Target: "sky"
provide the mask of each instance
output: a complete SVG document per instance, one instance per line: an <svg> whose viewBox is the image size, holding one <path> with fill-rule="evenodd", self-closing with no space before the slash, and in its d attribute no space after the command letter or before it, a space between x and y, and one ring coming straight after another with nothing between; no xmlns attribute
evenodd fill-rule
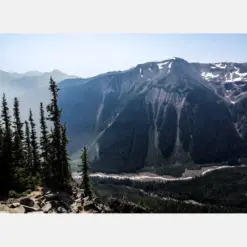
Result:
<svg viewBox="0 0 247 247"><path fill-rule="evenodd" d="M179 57L191 62L247 62L247 34L0 34L0 70L11 72L16 72L23 73L29 71L38 71L45 72L57 69L69 74L85 77L93 76L110 71L124 70L141 63L156 61L160 61L174 57Z"/></svg>

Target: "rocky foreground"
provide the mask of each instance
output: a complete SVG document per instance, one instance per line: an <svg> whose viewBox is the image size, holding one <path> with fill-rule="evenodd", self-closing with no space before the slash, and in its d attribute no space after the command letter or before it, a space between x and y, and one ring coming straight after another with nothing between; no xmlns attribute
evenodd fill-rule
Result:
<svg viewBox="0 0 247 247"><path fill-rule="evenodd" d="M62 192L58 192L44 191L44 189L40 187L37 190L30 193L25 197L15 198L10 198L4 201L0 201L0 212L13 213L108 213L113 211L109 207L102 204L98 198L91 199L83 196L83 190L78 188L73 189L72 195Z"/></svg>
<svg viewBox="0 0 247 247"><path fill-rule="evenodd" d="M64 192L57 192L45 191L44 188L39 187L37 190L30 192L27 196L18 198L9 198L3 201L0 201L0 213L30 213L34 214L51 213L148 213L148 210L140 206L133 203L113 198L109 199L107 206L98 198L94 196L91 200L89 197L84 197L83 189L75 188L74 187L72 195Z"/></svg>

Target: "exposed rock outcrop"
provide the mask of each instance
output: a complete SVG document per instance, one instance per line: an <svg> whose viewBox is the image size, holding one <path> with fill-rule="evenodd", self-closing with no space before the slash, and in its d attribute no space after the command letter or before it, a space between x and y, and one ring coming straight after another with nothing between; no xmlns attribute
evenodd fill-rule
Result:
<svg viewBox="0 0 247 247"><path fill-rule="evenodd" d="M88 146L89 156L92 171L113 173L126 172L135 172L153 164L163 166L179 163L203 163L226 162L246 155L247 132L244 126L247 118L245 98L247 89L247 65L235 63L201 64L190 63L178 57L160 62L153 62L139 65L126 71L108 73L84 80L76 79L70 79L71 86L62 91L60 97L60 103L64 111L63 120L67 122L69 139L73 142L69 145L69 150L73 155L73 159L79 158L81 146Z"/></svg>
<svg viewBox="0 0 247 247"><path fill-rule="evenodd" d="M113 211L109 207L103 204L99 199L95 198L91 199L83 196L83 190L74 187L74 191L72 195L61 192L50 192L52 191L44 192L41 187L40 189L31 193L26 197L21 198L17 199L10 198L6 201L0 202L0 211L11 213L108 213Z"/></svg>

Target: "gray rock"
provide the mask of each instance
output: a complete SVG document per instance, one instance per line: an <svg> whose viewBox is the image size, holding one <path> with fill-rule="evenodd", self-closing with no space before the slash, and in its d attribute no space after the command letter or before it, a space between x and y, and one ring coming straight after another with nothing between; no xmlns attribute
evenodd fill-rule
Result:
<svg viewBox="0 0 247 247"><path fill-rule="evenodd" d="M58 196L57 194L49 193L50 194L45 194L44 197L47 201L54 200L55 200L59 197Z"/></svg>
<svg viewBox="0 0 247 247"><path fill-rule="evenodd" d="M66 209L66 210L70 210L70 208L69 204L64 201L52 201L51 203L53 207L58 208L58 207L62 207Z"/></svg>
<svg viewBox="0 0 247 247"><path fill-rule="evenodd" d="M15 208L20 206L20 203L18 202L14 202L16 203L12 203L9 207L11 208Z"/></svg>
<svg viewBox="0 0 247 247"><path fill-rule="evenodd" d="M87 211L91 209L95 209L95 206L93 201L85 201L83 207L85 211Z"/></svg>
<svg viewBox="0 0 247 247"><path fill-rule="evenodd" d="M83 201L83 200L79 198L74 201L77 203L82 203Z"/></svg>
<svg viewBox="0 0 247 247"><path fill-rule="evenodd" d="M90 201L90 199L87 195L87 197L84 197L83 200L86 201Z"/></svg>
<svg viewBox="0 0 247 247"><path fill-rule="evenodd" d="M45 199L41 201L40 200L39 205L41 208L45 206L46 204L46 200Z"/></svg>
<svg viewBox="0 0 247 247"><path fill-rule="evenodd" d="M43 198L43 195L37 195L36 194L35 199L39 199L39 200Z"/></svg>
<svg viewBox="0 0 247 247"><path fill-rule="evenodd" d="M57 213L68 213L68 212L65 208L61 207L58 207L57 209Z"/></svg>
<svg viewBox="0 0 247 247"><path fill-rule="evenodd" d="M28 213L36 211L40 211L40 207L39 207L36 205L33 206L35 207L31 207L24 205L23 206L25 210L25 213Z"/></svg>
<svg viewBox="0 0 247 247"><path fill-rule="evenodd" d="M100 204L96 204L98 205L95 205L95 207L98 211L102 211L104 209L104 205Z"/></svg>
<svg viewBox="0 0 247 247"><path fill-rule="evenodd" d="M52 208L51 202L50 204L49 202L47 203L42 207L42 211L45 213L48 213Z"/></svg>
<svg viewBox="0 0 247 247"><path fill-rule="evenodd" d="M23 198L20 199L20 204L24 206L33 207L34 207L35 203L31 198L27 197Z"/></svg>
<svg viewBox="0 0 247 247"><path fill-rule="evenodd" d="M95 203L99 203L100 205L101 201L98 197L94 197L96 198L93 198L93 202Z"/></svg>
<svg viewBox="0 0 247 247"><path fill-rule="evenodd" d="M20 206L14 209L12 210L14 210L13 213L25 213L25 208L24 207L20 205Z"/></svg>
<svg viewBox="0 0 247 247"><path fill-rule="evenodd" d="M76 195L76 199L81 199L82 197L82 193L80 192L79 191Z"/></svg>
<svg viewBox="0 0 247 247"><path fill-rule="evenodd" d="M71 209L72 213L78 213L82 211L83 210L82 205L77 203L73 203L71 206Z"/></svg>

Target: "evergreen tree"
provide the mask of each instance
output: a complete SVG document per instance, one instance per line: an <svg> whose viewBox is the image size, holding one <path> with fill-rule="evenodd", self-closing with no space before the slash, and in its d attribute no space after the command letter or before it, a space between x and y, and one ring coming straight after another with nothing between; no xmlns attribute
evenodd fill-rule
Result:
<svg viewBox="0 0 247 247"><path fill-rule="evenodd" d="M2 103L2 114L1 114L3 122L4 127L3 127L2 148L2 163L1 167L2 177L2 181L3 187L0 188L3 192L7 192L11 186L11 182L13 182L13 171L12 146L12 138L11 123L11 119L9 114L9 110L5 94L3 94Z"/></svg>
<svg viewBox="0 0 247 247"><path fill-rule="evenodd" d="M65 124L61 126L61 135L62 141L61 145L62 151L62 166L63 176L67 181L68 183L71 178L71 174L69 162L69 156L67 150L67 146L68 142L67 133L66 133L67 131L66 124Z"/></svg>
<svg viewBox="0 0 247 247"><path fill-rule="evenodd" d="M2 187L3 189L4 184L3 183L3 164L4 166L3 161L3 137L4 135L2 126L1 117L0 120L0 192Z"/></svg>
<svg viewBox="0 0 247 247"><path fill-rule="evenodd" d="M13 136L14 136L13 141L13 154L14 180L12 186L12 188L16 191L23 191L28 188L29 188L30 184L30 178L28 175L28 171L29 167L27 165L23 145L24 144L23 139L24 139L23 124L20 119L19 105L19 101L15 96L14 101L14 109L13 107L14 118L13 125L14 129Z"/></svg>
<svg viewBox="0 0 247 247"><path fill-rule="evenodd" d="M24 167L24 162L23 143L22 143L24 136L24 134L22 129L23 125L21 122L20 117L19 106L19 102L16 97L15 99L14 97L14 110L13 108L14 115L14 119L13 123L14 131L13 136L14 134L13 147L13 162L15 169L17 168Z"/></svg>
<svg viewBox="0 0 247 247"><path fill-rule="evenodd" d="M5 94L3 94L2 103L2 115L1 115L4 122L5 136L7 139L6 138L7 142L8 140L9 148L12 148L12 139L11 122L11 118L9 114L9 110Z"/></svg>
<svg viewBox="0 0 247 247"><path fill-rule="evenodd" d="M37 138L36 134L35 125L33 118L33 115L31 109L29 112L29 120L31 128L30 140L32 153L32 174L33 176L37 176L40 172L40 164L38 148Z"/></svg>
<svg viewBox="0 0 247 247"><path fill-rule="evenodd" d="M44 103L40 103L40 123L41 133L40 142L40 146L42 153L41 151L41 156L43 159L43 161L48 162L49 145L48 132L47 126L44 113L43 104Z"/></svg>
<svg viewBox="0 0 247 247"><path fill-rule="evenodd" d="M27 121L25 121L25 139L24 146L25 154L26 164L29 169L30 171L32 167L32 151L31 147L30 134L29 125Z"/></svg>
<svg viewBox="0 0 247 247"><path fill-rule="evenodd" d="M0 119L0 162L1 160L2 155L3 151L2 149L3 147L3 140L4 134L2 125L1 118ZM0 163L1 165L1 161Z"/></svg>
<svg viewBox="0 0 247 247"><path fill-rule="evenodd" d="M84 195L89 197L91 200L92 195L89 182L88 168L88 164L87 151L85 147L81 155L81 165L79 165L80 170L79 171L80 174L82 178L81 187L83 190L84 188Z"/></svg>
<svg viewBox="0 0 247 247"><path fill-rule="evenodd" d="M51 159L52 171L54 179L53 180L55 184L55 187L61 187L63 188L68 186L68 182L71 176L69 172L66 172L70 169L69 168L64 166L68 166L68 160L65 161L65 154L62 146L63 144L62 135L61 114L61 110L58 105L58 93L59 89L55 81L54 81L51 76L50 80L50 84L49 89L51 91L52 95L51 103L47 106L48 117L47 119L51 121L53 124L53 128L51 134L51 140L50 149L53 155Z"/></svg>
<svg viewBox="0 0 247 247"><path fill-rule="evenodd" d="M43 179L51 177L51 169L49 161L49 139L46 121L43 107L43 103L40 103L40 125L41 131L40 144L42 163L42 169Z"/></svg>
<svg viewBox="0 0 247 247"><path fill-rule="evenodd" d="M13 108L14 116L14 124L17 132L21 140L22 142L24 138L23 126L23 123L21 122L20 117L19 102L17 98L15 96L14 101L14 110Z"/></svg>

